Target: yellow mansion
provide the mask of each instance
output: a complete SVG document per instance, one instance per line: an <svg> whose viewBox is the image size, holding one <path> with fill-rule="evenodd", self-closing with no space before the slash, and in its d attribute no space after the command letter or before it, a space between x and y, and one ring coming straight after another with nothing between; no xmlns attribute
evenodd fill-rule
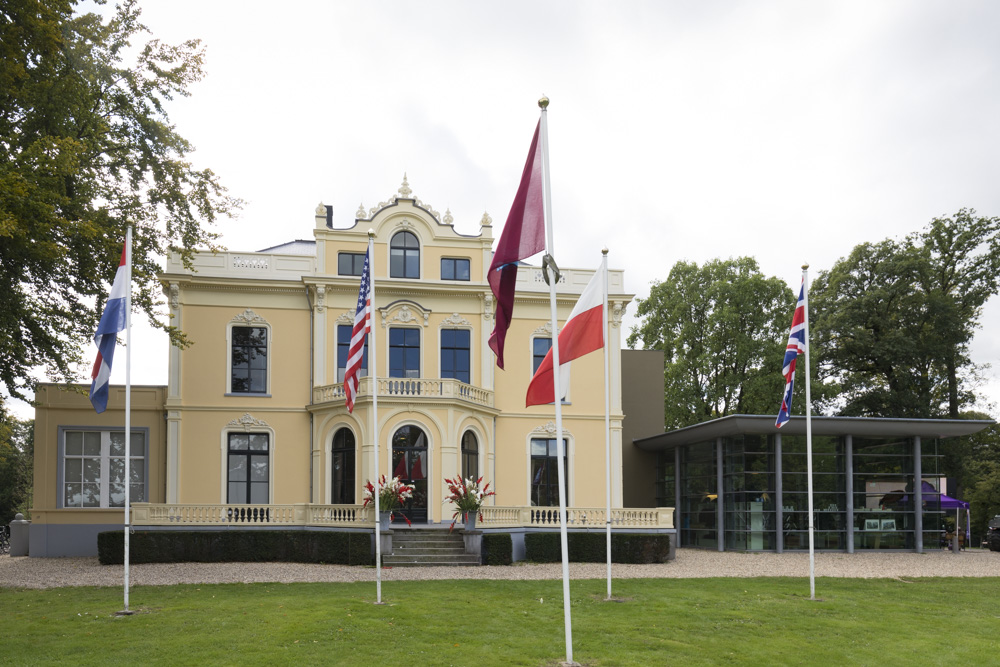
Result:
<svg viewBox="0 0 1000 667"><path fill-rule="evenodd" d="M552 341L547 287L540 268L524 265L518 271L515 316L507 336L506 370L499 370L487 342L493 328L494 300L485 276L492 256L493 226L485 213L477 236L457 233L451 219L413 197L405 180L398 193L369 210L359 209L351 228L333 228L329 206L317 207L312 237L257 252L199 253L189 269L171 255L161 276L172 324L184 330L192 344L185 349L170 347L167 387L133 387L131 488L135 526L208 526L239 523L317 527L370 527L374 517L361 508L363 482L375 477L373 449L379 447L380 473L399 476L416 487L413 502L402 512L415 524L451 523L452 509L444 501L446 477L484 477L495 490L483 527L550 525L554 514L536 510L558 504L553 405L524 408L526 386ZM96 531L121 527L124 486L122 478L123 388L113 386L106 414L94 415L86 398L53 385L41 385L37 397L35 491L31 531L31 555L96 553ZM563 404L568 503L576 526L605 526L605 456L603 356L599 351L573 362L571 392ZM612 507L623 513L623 499L636 502L621 486L631 467L643 481L642 505L654 505L651 460L631 447L631 439L662 430L662 392L651 397L654 417L645 431L623 436L621 316L633 295L625 293L622 270L610 270L607 330L610 356ZM353 414L345 408L343 376L369 230L374 233L374 333L365 352L375 355L377 379L363 374ZM564 270L558 288L560 321L566 317L602 258L596 249L592 268ZM634 511L621 525L670 528L669 509ZM377 393L378 443L372 437L373 395Z"/></svg>

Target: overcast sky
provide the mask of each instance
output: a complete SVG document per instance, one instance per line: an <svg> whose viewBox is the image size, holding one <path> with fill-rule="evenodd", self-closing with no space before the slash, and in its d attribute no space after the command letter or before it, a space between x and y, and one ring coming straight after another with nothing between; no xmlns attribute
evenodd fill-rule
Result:
<svg viewBox="0 0 1000 667"><path fill-rule="evenodd" d="M556 258L561 266L596 267L606 244L612 268L625 268L627 290L645 298L651 281L665 278L673 263L746 255L757 257L763 273L780 277L797 290L802 263L825 270L857 244L916 232L932 219L968 206L987 216L1000 215L997 159L1000 154L1000 2L807 2L295 2L145 0L143 18L155 37L171 43L198 37L207 46L206 78L168 108L180 134L194 143L193 164L210 167L246 206L238 221L222 223L223 244L234 250L256 250L310 235L317 202L334 206L334 226L351 226L360 203L367 209L395 193L405 171L415 196L442 213L450 208L457 231L476 234L484 210L493 216L497 238L516 189L538 113L537 98L548 95L551 173ZM994 364L984 394L1000 403L1000 304L996 298L986 308L972 351L975 362ZM133 383L166 383L166 338L138 334L133 353ZM125 382L122 363L116 363L112 382Z"/></svg>

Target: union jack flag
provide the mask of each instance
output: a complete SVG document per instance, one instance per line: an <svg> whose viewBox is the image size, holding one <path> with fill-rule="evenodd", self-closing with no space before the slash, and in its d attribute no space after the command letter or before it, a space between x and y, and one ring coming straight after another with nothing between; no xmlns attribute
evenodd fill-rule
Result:
<svg viewBox="0 0 1000 667"><path fill-rule="evenodd" d="M790 420L790 409L792 398L796 362L798 355L804 353L806 349L805 298L805 277L803 281L795 311L783 363L782 373L785 379L786 383L778 416L775 425L778 429Z"/></svg>
<svg viewBox="0 0 1000 667"><path fill-rule="evenodd" d="M371 295L370 264L371 248L369 247L364 261L356 311L346 365L344 384L347 410L352 413L357 393L366 337L370 333L371 321Z"/></svg>

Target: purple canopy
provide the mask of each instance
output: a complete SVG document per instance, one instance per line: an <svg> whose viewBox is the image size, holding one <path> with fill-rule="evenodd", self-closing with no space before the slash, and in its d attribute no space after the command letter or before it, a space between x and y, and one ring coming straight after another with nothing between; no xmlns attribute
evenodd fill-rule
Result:
<svg viewBox="0 0 1000 667"><path fill-rule="evenodd" d="M933 506L939 502L941 510L969 509L970 506L968 502L959 500L938 492L929 482L924 481L922 484L922 494L925 504Z"/></svg>

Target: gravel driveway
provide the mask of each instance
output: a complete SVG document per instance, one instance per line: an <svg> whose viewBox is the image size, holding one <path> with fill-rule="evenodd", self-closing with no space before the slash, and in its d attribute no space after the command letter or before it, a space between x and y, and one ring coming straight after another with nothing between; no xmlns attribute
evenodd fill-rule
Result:
<svg viewBox="0 0 1000 667"><path fill-rule="evenodd" d="M183 563L179 564L138 564L130 567L130 585L166 585L182 583L335 582L371 581L375 578L372 568L298 563ZM973 550L955 554L945 551L923 553L816 553L816 577L894 578L931 577L977 577L1000 576L1000 552ZM738 553L680 549L674 562L656 565L613 565L612 576L616 578L767 577L778 576L809 577L808 553ZM3 555L0 559L0 587L46 588L72 586L122 586L123 566L103 566L95 558L28 558ZM561 564L518 564L510 566L389 568L383 570L383 581L442 579L475 579L532 580L561 578ZM571 579L605 579L606 564L570 564Z"/></svg>

